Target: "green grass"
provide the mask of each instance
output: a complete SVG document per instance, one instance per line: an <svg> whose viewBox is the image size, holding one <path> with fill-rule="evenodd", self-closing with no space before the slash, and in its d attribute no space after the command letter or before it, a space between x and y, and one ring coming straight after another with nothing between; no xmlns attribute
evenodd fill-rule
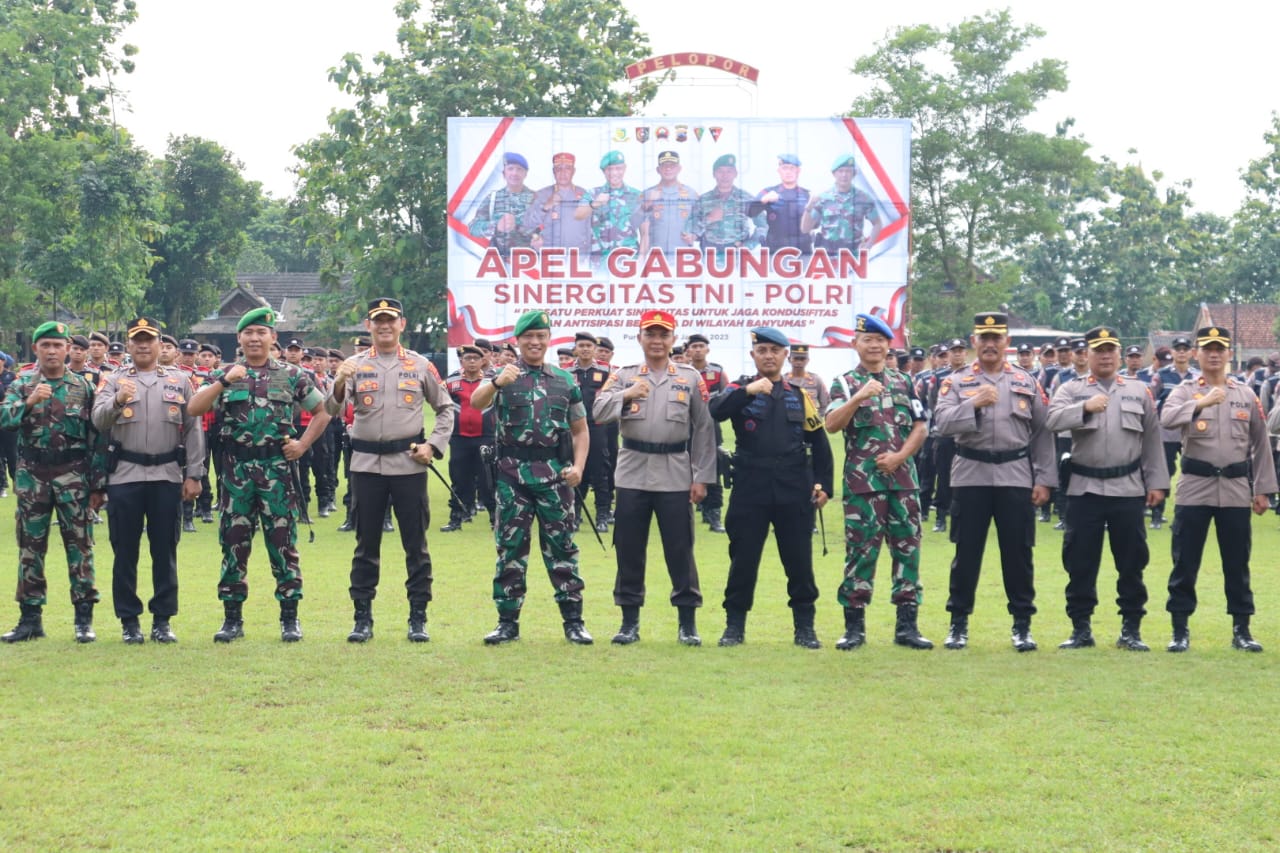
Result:
<svg viewBox="0 0 1280 853"><path fill-rule="evenodd" d="M282 645L262 541L255 542L244 641L217 647L210 641L221 620L215 526L184 537L180 550L181 602L177 646L123 647L110 607L110 550L105 526L97 528L98 643L77 647L56 536L44 641L1 648L0 842L5 850L83 849L616 850L1133 850L1274 849L1280 842L1280 784L1269 740L1279 699L1276 555L1280 523L1273 514L1256 518L1253 568L1262 656L1232 652L1215 548L1207 549L1189 655L1168 655L1164 587L1170 565L1168 529L1150 533L1148 656L1115 650L1114 571L1104 563L1094 651L1057 652L1070 627L1063 611L1062 535L1037 525L1038 653L1018 656L1011 648L993 536L967 651L913 652L893 646L886 578L868 614L869 646L848 655L832 649L843 623L834 595L843 568L838 507L825 510L832 555L815 557L819 580L819 653L792 647L783 575L770 544L744 647L719 650L727 539L699 529L697 552L706 604L700 619L704 648L680 647L655 529L650 551L650 597L637 647L609 646L619 615L612 603L613 561L585 532L580 538L591 649L566 645L544 571L534 569L518 645L486 649L479 640L496 621L490 597L494 551L483 521L452 535L434 532L445 520L443 487L433 481L431 548L437 579L426 646L407 643L398 536L387 537L373 643L351 646L347 577L353 538L335 531L341 517L316 522L316 543L302 542L304 642ZM951 547L940 534L925 533L921 627L939 646L946 629L945 599ZM0 558L10 584L15 581L16 547L6 536Z"/></svg>

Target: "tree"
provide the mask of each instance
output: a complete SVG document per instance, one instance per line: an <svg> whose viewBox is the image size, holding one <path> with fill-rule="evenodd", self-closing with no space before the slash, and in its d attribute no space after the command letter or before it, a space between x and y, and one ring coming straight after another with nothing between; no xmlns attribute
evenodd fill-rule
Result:
<svg viewBox="0 0 1280 853"><path fill-rule="evenodd" d="M1247 195L1234 217L1230 235L1231 251L1228 273L1233 293L1244 301L1280 301L1280 114L1273 113L1271 126L1263 137L1269 149L1260 157L1251 161L1241 174Z"/></svg>
<svg viewBox="0 0 1280 853"><path fill-rule="evenodd" d="M384 294L401 298L414 321L444 317L446 285L446 119L451 116L490 115L553 116L626 114L633 103L647 103L656 90L650 82L631 95L620 85L623 66L645 57L647 40L618 0L442 0L432 4L422 23L414 20L421 7L417 0L402 0L395 9L401 20L397 54L379 53L369 69L358 56L348 54L329 76L356 105L330 113L328 132L299 146L299 198L305 202L308 230L329 240L323 248L332 259L326 275L334 290L325 308L355 318L350 299L336 293L338 275L349 272L361 297Z"/></svg>
<svg viewBox="0 0 1280 853"><path fill-rule="evenodd" d="M151 285L147 292L148 309L160 316L171 330L184 331L215 307L219 293L234 282L235 264L246 241L246 230L263 207L260 184L244 179L241 164L218 143L197 137L172 137L160 171L165 200L164 219L167 230L152 244L158 258L150 273Z"/></svg>
<svg viewBox="0 0 1280 853"><path fill-rule="evenodd" d="M1080 176L1089 166L1084 141L1067 136L1065 123L1054 136L1029 131L1024 123L1050 93L1067 89L1065 66L1060 60L1043 59L1018 68L1015 61L1044 31L1034 26L1016 27L1007 10L973 17L945 30L926 25L898 28L869 55L857 60L853 71L871 81L871 90L853 103L852 114L909 118L913 124L912 176L913 276L913 331L917 338L936 339L955 334L955 317L1004 302L1020 276L1017 252L1036 238L1061 233L1062 222L1051 200L1055 187Z"/></svg>
<svg viewBox="0 0 1280 853"><path fill-rule="evenodd" d="M268 198L257 216L249 225L247 231L248 246L255 252L255 269L240 269L244 272L315 272L320 269L322 258L319 248L310 238L302 222L305 209L299 200L284 201Z"/></svg>

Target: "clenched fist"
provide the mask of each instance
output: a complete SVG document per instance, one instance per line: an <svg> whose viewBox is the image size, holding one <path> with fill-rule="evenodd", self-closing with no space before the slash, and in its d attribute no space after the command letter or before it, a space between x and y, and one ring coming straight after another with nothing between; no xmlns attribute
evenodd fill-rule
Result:
<svg viewBox="0 0 1280 853"><path fill-rule="evenodd" d="M229 383L234 383L246 377L248 372L246 366L241 363L235 363L225 372L224 377Z"/></svg>
<svg viewBox="0 0 1280 853"><path fill-rule="evenodd" d="M493 378L493 384L497 387L504 387L514 382L519 376L520 370L514 365L508 364Z"/></svg>
<svg viewBox="0 0 1280 853"><path fill-rule="evenodd" d="M625 389L623 396L623 400L647 399L650 393L650 385L645 379L637 378L630 386Z"/></svg>
<svg viewBox="0 0 1280 853"><path fill-rule="evenodd" d="M764 377L760 377L746 386L745 390L751 395L770 394L773 387L772 381Z"/></svg>

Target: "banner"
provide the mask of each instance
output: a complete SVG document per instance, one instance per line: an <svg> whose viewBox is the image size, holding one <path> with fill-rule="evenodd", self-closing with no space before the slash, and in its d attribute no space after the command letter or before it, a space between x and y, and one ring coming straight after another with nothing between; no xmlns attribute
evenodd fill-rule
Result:
<svg viewBox="0 0 1280 853"><path fill-rule="evenodd" d="M642 310L659 307L676 315L678 343L696 331L710 339L711 358L734 376L751 371L749 329L758 326L776 326L794 342L810 345L811 367L827 378L857 362L850 348L856 312L880 315L898 334L894 345L902 347L908 261L910 122L896 119L699 119L618 117L610 118L454 118L448 122L449 197L448 316L450 349L479 337L496 342L507 340L520 313L533 308L546 309L552 317L554 347L571 347L575 331L607 336L616 344L615 365L640 361L636 324Z"/></svg>

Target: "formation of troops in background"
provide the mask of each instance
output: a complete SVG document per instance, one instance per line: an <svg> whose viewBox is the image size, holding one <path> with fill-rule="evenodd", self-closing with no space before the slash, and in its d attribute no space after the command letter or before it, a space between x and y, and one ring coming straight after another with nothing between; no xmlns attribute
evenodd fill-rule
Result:
<svg viewBox="0 0 1280 853"><path fill-rule="evenodd" d="M701 645L695 614L704 602L693 548L696 508L709 532L727 534L729 563L721 647L744 643L761 560L771 527L785 575L796 646L818 649L813 534L826 531L821 509L836 492L829 434L843 436L844 578L836 595L846 624L837 649L861 647L881 548L890 551L896 644L925 651L934 645L919 632L921 528L931 514L955 547L949 577L947 649L965 649L988 532L994 523L1015 650L1033 651L1035 525L1058 514L1071 634L1060 648L1090 647L1103 542L1115 558L1120 648L1145 652L1147 529L1163 528L1172 474L1180 468L1166 606L1173 624L1169 652L1188 650L1197 579L1210 521L1216 529L1235 649L1262 651L1251 635L1250 512L1266 513L1278 489L1266 411L1280 381L1280 356L1239 376L1230 374L1231 336L1216 326L1176 340L1150 367L1107 326L1039 348L1021 343L1011 364L1006 315L979 313L970 338L895 353L893 330L875 315L856 316L858 366L827 383L807 370L809 350L770 326L751 329L753 371L733 380L710 357L706 335L679 335L672 313L643 311L635 329L642 361L615 368L612 341L579 331L572 348L552 353L550 318L542 309L525 312L501 347L481 339L458 348L459 370L443 380L429 360L400 343L407 322L398 300L371 300L357 354L278 342L271 308L250 310L237 324L239 352L226 364L216 347L172 339L149 317L130 322L123 345L47 322L33 333L36 362L18 371L6 360L0 436L0 497L12 476L17 498L19 624L0 640L15 642L43 637L44 559L54 515L67 553L76 641L94 641L93 526L104 507L114 556L112 600L125 644L143 644L137 570L144 532L152 561L151 640L177 642L171 621L178 611L177 540L213 520L215 483L222 562L217 588L225 619L213 640L226 643L243 637L248 561L259 528L274 578L283 642L302 639L298 610L303 594L296 525L309 520L313 476L319 516L336 513L339 467L347 474L345 530L356 534L349 589L354 612L350 642L372 639L383 534L398 531L405 556L408 640L426 643L433 574L427 543L429 471L449 488L448 535L487 513L497 553L492 592L499 621L483 642L497 646L518 640L534 531L569 643L587 645L577 533L612 534L617 569L613 597L622 617L613 644L639 642L650 529L657 520L681 645ZM733 429L733 452L724 447L723 425ZM448 455L449 480L433 464Z"/></svg>

